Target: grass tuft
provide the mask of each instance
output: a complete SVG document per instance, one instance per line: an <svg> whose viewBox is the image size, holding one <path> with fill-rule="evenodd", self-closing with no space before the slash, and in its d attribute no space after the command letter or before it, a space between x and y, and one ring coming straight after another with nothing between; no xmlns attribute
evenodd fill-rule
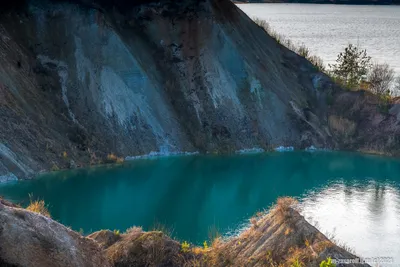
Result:
<svg viewBox="0 0 400 267"><path fill-rule="evenodd" d="M45 200L32 200L32 198L30 195L30 203L26 209L26 210L40 214L47 217L51 218L50 212L48 210L47 206L44 201Z"/></svg>

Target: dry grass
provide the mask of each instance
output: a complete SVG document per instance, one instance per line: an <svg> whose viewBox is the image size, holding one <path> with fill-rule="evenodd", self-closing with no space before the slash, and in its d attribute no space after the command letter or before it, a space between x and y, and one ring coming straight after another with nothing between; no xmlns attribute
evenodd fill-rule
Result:
<svg viewBox="0 0 400 267"><path fill-rule="evenodd" d="M51 218L51 216L45 204L44 200L39 200L33 201L31 200L29 205L26 209L26 210L40 214L47 217Z"/></svg>
<svg viewBox="0 0 400 267"><path fill-rule="evenodd" d="M316 55L312 55L311 52L308 47L307 47L303 44L297 44L293 43L290 39L286 38L284 35L280 34L273 30L267 21L254 17L253 20L257 25L264 29L265 33L266 32L274 39L280 44L291 50L297 54L305 58L311 62L319 71L325 72L326 70L325 66L322 59Z"/></svg>
<svg viewBox="0 0 400 267"><path fill-rule="evenodd" d="M119 164L124 162L124 158L123 157L119 157L117 156L113 153L109 154L107 156L107 162L110 163L117 163Z"/></svg>
<svg viewBox="0 0 400 267"><path fill-rule="evenodd" d="M344 136L345 138L350 137L354 135L356 131L356 123L352 121L345 118L339 116L331 115L328 119L328 123L331 130L332 130L340 135Z"/></svg>
<svg viewBox="0 0 400 267"><path fill-rule="evenodd" d="M143 231L142 227L138 227L134 226L129 228L125 231L125 234L137 234L143 232Z"/></svg>
<svg viewBox="0 0 400 267"><path fill-rule="evenodd" d="M291 218L291 208L292 207L298 203L299 202L295 199L290 197L282 197L277 200L277 204L274 209L275 213L280 221L285 221Z"/></svg>

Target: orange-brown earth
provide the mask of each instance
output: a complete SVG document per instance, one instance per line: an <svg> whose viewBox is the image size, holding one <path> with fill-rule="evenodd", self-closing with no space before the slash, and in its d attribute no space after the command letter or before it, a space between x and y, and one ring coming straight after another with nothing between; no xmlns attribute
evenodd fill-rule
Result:
<svg viewBox="0 0 400 267"><path fill-rule="evenodd" d="M112 232L108 230L99 231L85 237L43 215L25 210L3 200L0 201L0 266L44 267L51 266L117 266L122 267L147 266L292 266L296 261L305 266L318 266L321 261L330 257L334 259L353 259L357 257L333 243L315 228L308 223L295 209L295 201L288 198L278 199L278 204L270 211L251 219L251 225L238 236L225 239L217 238L210 243L209 247L201 247L191 246L186 248L179 242L158 231L146 232L137 227L130 228L126 233ZM367 265L355 264L345 266L369 266Z"/></svg>

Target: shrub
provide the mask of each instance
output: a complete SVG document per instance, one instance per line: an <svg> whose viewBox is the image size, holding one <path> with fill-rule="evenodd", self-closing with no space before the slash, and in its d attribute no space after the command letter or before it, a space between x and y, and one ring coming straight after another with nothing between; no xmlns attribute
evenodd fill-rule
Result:
<svg viewBox="0 0 400 267"><path fill-rule="evenodd" d="M51 171L59 171L59 167L55 164L53 164L51 168Z"/></svg>
<svg viewBox="0 0 400 267"><path fill-rule="evenodd" d="M322 59L320 57L313 55L314 56L310 56L307 58L319 71L324 72L326 71L326 69Z"/></svg>
<svg viewBox="0 0 400 267"><path fill-rule="evenodd" d="M189 252L190 250L190 244L188 242L184 241L181 245L181 251L185 253Z"/></svg>
<svg viewBox="0 0 400 267"><path fill-rule="evenodd" d="M394 71L388 64L375 64L372 68L368 76L369 90L375 94L380 95L382 95L391 94L390 90L395 80Z"/></svg>
<svg viewBox="0 0 400 267"><path fill-rule="evenodd" d="M203 246L203 247L206 251L209 247L207 241L204 241Z"/></svg>
<svg viewBox="0 0 400 267"><path fill-rule="evenodd" d="M120 234L120 230L116 230L116 229L112 232L116 235L119 236Z"/></svg>
<svg viewBox="0 0 400 267"><path fill-rule="evenodd" d="M277 204L275 210L278 220L284 221L287 220L291 217L291 210L290 208L298 203L296 199L289 197L282 197L277 200Z"/></svg>
<svg viewBox="0 0 400 267"><path fill-rule="evenodd" d="M302 267L305 265L298 259L296 259L291 265L291 267Z"/></svg>
<svg viewBox="0 0 400 267"><path fill-rule="evenodd" d="M349 44L344 51L339 54L336 60L336 64L328 65L332 70L332 74L334 79L341 84L346 87L350 89L355 89L360 85L361 81L365 80L368 71L371 67L371 57L368 56L366 50L362 50L356 46Z"/></svg>
<svg viewBox="0 0 400 267"><path fill-rule="evenodd" d="M44 200L37 200L33 201L31 195L30 198L30 203L26 209L26 210L37 213L50 218L51 216L46 205L45 204Z"/></svg>
<svg viewBox="0 0 400 267"><path fill-rule="evenodd" d="M124 161L125 160L121 157L116 156L114 153L110 153L112 154L108 154L107 157L107 162L110 163L123 163Z"/></svg>
<svg viewBox="0 0 400 267"><path fill-rule="evenodd" d="M333 263L332 262L330 257L328 258L326 259L328 260L325 260L320 263L320 267L335 267L337 266Z"/></svg>

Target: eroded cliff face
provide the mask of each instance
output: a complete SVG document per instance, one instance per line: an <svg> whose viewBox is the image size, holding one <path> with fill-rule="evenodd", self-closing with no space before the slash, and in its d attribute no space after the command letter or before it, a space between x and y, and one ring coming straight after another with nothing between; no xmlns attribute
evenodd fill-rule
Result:
<svg viewBox="0 0 400 267"><path fill-rule="evenodd" d="M124 10L120 8L102 8L101 2L93 5L65 2L30 1L21 9L4 12L0 17L0 173L3 180L30 177L42 170L100 163L110 152L125 157L157 152L163 153L182 152L226 152L256 147L266 149L281 146L307 147L311 145L325 147L332 145L327 122L325 96L334 86L326 76L317 72L309 62L279 45L228 0L186 0L179 3L166 0L130 6Z"/></svg>

